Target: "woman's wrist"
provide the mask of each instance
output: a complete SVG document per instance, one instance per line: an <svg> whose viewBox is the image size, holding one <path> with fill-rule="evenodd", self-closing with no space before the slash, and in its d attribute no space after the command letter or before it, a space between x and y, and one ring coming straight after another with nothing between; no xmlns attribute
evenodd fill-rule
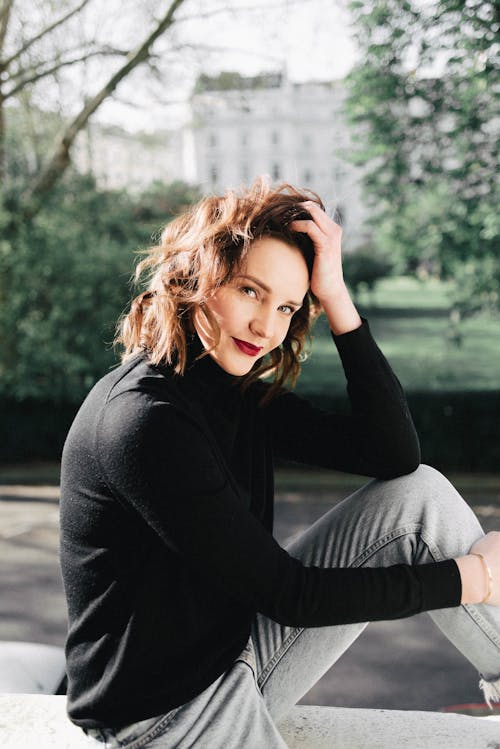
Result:
<svg viewBox="0 0 500 749"><path fill-rule="evenodd" d="M320 298L321 304L326 315L331 329L335 335L341 335L356 329L362 324L362 321L345 284L341 284L338 289L334 291L326 298Z"/></svg>
<svg viewBox="0 0 500 749"><path fill-rule="evenodd" d="M491 569L486 559L483 554L478 552L470 551L469 553L474 556L478 557L481 561L483 565L486 577L487 589L485 596L482 601L482 603L487 603L491 597L493 590L493 577Z"/></svg>
<svg viewBox="0 0 500 749"><path fill-rule="evenodd" d="M480 557L475 554L469 554L455 559L460 573L462 585L462 592L461 603L475 604L482 603L487 596L490 590L490 586L484 565Z"/></svg>

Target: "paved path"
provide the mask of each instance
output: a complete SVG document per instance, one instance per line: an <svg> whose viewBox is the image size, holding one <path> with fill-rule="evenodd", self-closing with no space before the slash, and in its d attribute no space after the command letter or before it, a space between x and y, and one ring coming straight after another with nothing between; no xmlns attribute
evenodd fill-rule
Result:
<svg viewBox="0 0 500 749"><path fill-rule="evenodd" d="M331 670L301 701L305 704L324 704L352 707L372 707L396 709L436 710L445 706L481 701L481 694L477 686L477 675L424 614L403 621L374 623ZM63 645L66 625L64 600L57 557L58 525L57 487L0 486L0 639L27 640ZM276 536L281 543L296 533L306 528L342 496L330 491L310 493L306 502L300 493L278 493L276 504ZM481 497L469 497L486 530L500 527L500 504L497 493Z"/></svg>

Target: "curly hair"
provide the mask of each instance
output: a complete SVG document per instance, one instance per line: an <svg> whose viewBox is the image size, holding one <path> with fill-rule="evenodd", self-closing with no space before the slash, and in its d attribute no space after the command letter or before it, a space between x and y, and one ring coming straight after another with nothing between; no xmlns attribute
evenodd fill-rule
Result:
<svg viewBox="0 0 500 749"><path fill-rule="evenodd" d="M223 196L207 196L171 222L162 230L160 243L142 252L145 256L138 264L135 273L135 282L144 284L144 290L133 299L129 311L119 319L115 343L124 346L123 361L142 351L146 352L150 362L157 365L161 362L173 367L176 374L183 375L186 367L188 336L193 334L193 312L196 307L204 314L217 340L213 348L203 352L200 358L209 354L218 344L220 337L219 326L206 304L211 293L232 280L244 263L252 241L265 236L273 236L300 250L306 262L310 279L314 260L314 246L308 235L288 229L290 222L298 218L310 218L310 214L297 204L312 199L325 211L323 203L317 194L310 190L300 190L287 183L273 187L263 178L259 176L250 187L226 191ZM300 362L307 358L306 339L310 339L312 324L321 311L320 302L309 288L302 306L293 316L286 336L281 345L256 362L250 371L239 380L243 390L262 375L274 373L274 379L260 404L272 399L289 379L294 386L301 369Z"/></svg>

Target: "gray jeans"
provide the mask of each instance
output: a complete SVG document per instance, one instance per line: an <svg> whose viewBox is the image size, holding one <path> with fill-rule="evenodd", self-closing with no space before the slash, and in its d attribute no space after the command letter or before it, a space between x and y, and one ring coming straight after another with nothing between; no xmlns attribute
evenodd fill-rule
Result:
<svg viewBox="0 0 500 749"><path fill-rule="evenodd" d="M89 746L111 749L122 747L129 749L186 749L193 747L208 749L283 749L286 745L277 728L279 722L301 698L339 658L365 628L366 623L309 628L287 627L257 613L246 647L230 668L197 697L165 714L118 729L87 729ZM388 481L372 481L326 513L303 533L293 539L285 548L306 565L326 567L349 566L388 566L399 563L420 564L464 555L483 532L474 514L446 478L432 468L422 465L412 474ZM463 605L456 608L428 612L435 623L473 665L493 690L500 689L500 607ZM466 726L457 727L463 740L463 730L474 730L477 721L465 720Z"/></svg>

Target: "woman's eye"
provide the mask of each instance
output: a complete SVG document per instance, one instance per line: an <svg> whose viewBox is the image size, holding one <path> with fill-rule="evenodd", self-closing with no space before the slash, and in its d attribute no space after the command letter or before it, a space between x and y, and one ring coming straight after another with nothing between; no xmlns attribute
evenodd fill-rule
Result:
<svg viewBox="0 0 500 749"><path fill-rule="evenodd" d="M245 286L238 288L242 293L251 298L257 298L257 291L252 287ZM294 314L295 309L288 305L281 305L278 309L282 310L286 315L290 316Z"/></svg>
<svg viewBox="0 0 500 749"><path fill-rule="evenodd" d="M256 294L255 290L251 287L241 287L241 291L248 296L256 295Z"/></svg>

